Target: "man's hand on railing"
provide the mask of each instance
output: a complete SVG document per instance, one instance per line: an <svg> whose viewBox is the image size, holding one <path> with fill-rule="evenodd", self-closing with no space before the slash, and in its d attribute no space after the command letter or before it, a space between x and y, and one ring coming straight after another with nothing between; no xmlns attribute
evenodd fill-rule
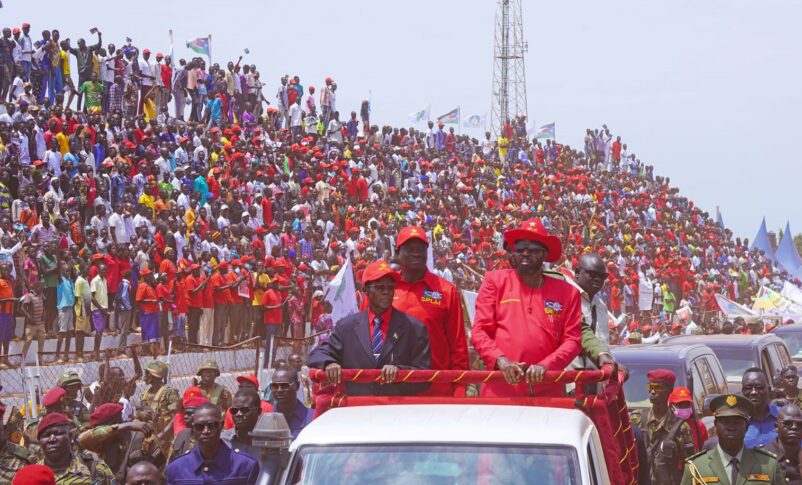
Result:
<svg viewBox="0 0 802 485"><path fill-rule="evenodd" d="M520 364L511 361L505 356L499 356L496 362L496 368L502 372L507 383L512 385L517 384L524 375L524 372Z"/></svg>
<svg viewBox="0 0 802 485"><path fill-rule="evenodd" d="M381 378L384 383L392 383L396 379L399 369L399 368L393 365L385 365L382 369Z"/></svg>
<svg viewBox="0 0 802 485"><path fill-rule="evenodd" d="M339 364L335 363L331 363L326 366L325 371L328 379L332 384L336 385L340 384L342 372L342 368Z"/></svg>
<svg viewBox="0 0 802 485"><path fill-rule="evenodd" d="M525 380L527 384L537 384L543 381L546 371L546 367L534 364L527 367L525 374Z"/></svg>

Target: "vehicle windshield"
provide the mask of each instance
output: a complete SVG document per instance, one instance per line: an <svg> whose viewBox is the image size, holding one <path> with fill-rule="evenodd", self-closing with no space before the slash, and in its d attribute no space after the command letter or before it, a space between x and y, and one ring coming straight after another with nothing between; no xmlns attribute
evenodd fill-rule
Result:
<svg viewBox="0 0 802 485"><path fill-rule="evenodd" d="M482 446L460 445L434 446L430 444L400 444L394 445L311 446L302 448L296 456L292 465L291 474L293 484L348 485L465 485L491 484L509 485L532 484L580 484L577 452L574 448L566 446Z"/></svg>
<svg viewBox="0 0 802 485"><path fill-rule="evenodd" d="M647 385L648 381L647 376L648 371L658 368L664 368L673 371L677 378L676 386L686 386L685 375L679 366L656 366L653 364L643 365L626 363L625 365L629 372L629 377L624 384L624 394L628 407L633 408L651 407Z"/></svg>
<svg viewBox="0 0 802 485"><path fill-rule="evenodd" d="M793 360L802 360L802 334L796 333L784 333L778 335L784 342L788 348L790 355Z"/></svg>
<svg viewBox="0 0 802 485"><path fill-rule="evenodd" d="M752 354L748 349L734 348L720 348L713 350L720 362L728 381L733 381L737 380L739 382L746 370L752 367L760 366L751 358Z"/></svg>

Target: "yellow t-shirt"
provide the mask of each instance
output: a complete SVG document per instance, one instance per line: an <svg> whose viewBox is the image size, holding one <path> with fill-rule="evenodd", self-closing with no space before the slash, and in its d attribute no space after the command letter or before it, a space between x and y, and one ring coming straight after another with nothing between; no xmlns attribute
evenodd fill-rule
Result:
<svg viewBox="0 0 802 485"><path fill-rule="evenodd" d="M262 306L262 300L265 290L256 286L257 283L265 286L270 283L270 277L265 273L260 273L254 283L254 298L252 302L252 306Z"/></svg>
<svg viewBox="0 0 802 485"><path fill-rule="evenodd" d="M63 50L60 51L62 70L63 74L65 77L70 75L70 69L69 58L67 52Z"/></svg>
<svg viewBox="0 0 802 485"><path fill-rule="evenodd" d="M504 136L500 136L497 140L497 144L498 150L500 156L506 156L508 148L509 142Z"/></svg>
<svg viewBox="0 0 802 485"><path fill-rule="evenodd" d="M59 146L59 150L62 156L66 155L69 151L69 137L65 134L60 132L56 134L56 138L58 142Z"/></svg>
<svg viewBox="0 0 802 485"><path fill-rule="evenodd" d="M144 205L148 207L152 210L152 216L155 216L155 201L154 197L144 192L139 199L139 203Z"/></svg>

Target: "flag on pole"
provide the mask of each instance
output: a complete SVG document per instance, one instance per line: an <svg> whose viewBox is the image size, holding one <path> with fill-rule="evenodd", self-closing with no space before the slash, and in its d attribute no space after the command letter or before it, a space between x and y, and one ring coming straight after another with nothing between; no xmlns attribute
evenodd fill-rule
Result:
<svg viewBox="0 0 802 485"><path fill-rule="evenodd" d="M175 62L174 49L173 29L169 29L169 38L170 50L170 54L169 54L172 61Z"/></svg>
<svg viewBox="0 0 802 485"><path fill-rule="evenodd" d="M486 114L480 115L475 114L466 117L463 121L462 124L464 128L478 128L486 126Z"/></svg>
<svg viewBox="0 0 802 485"><path fill-rule="evenodd" d="M719 206L716 206L716 214L717 224L723 229L725 229L725 225L723 219Z"/></svg>
<svg viewBox="0 0 802 485"><path fill-rule="evenodd" d="M325 287L324 297L332 306L331 318L335 322L359 311L356 294L353 269L350 258L345 262L336 275L334 279L327 283Z"/></svg>
<svg viewBox="0 0 802 485"><path fill-rule="evenodd" d="M411 112L408 116L412 123L418 123L425 119L427 119L429 115L429 108L427 107L412 113Z"/></svg>
<svg viewBox="0 0 802 485"><path fill-rule="evenodd" d="M209 36L205 37L197 38L193 40L187 41L186 46L188 48L199 54L204 55L210 58L210 45L211 41Z"/></svg>
<svg viewBox="0 0 802 485"><path fill-rule="evenodd" d="M438 123L441 122L445 124L459 124L460 114L460 109L459 107L437 118Z"/></svg>
<svg viewBox="0 0 802 485"><path fill-rule="evenodd" d="M555 124L553 121L552 123L544 125L539 128L536 133L536 139L547 138L555 139Z"/></svg>

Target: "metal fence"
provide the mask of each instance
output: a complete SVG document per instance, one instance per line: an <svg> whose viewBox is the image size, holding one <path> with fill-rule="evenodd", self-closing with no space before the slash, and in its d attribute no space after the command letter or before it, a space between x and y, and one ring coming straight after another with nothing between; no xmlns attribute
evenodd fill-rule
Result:
<svg viewBox="0 0 802 485"><path fill-rule="evenodd" d="M274 336L272 339L272 344L265 359L266 360L265 367L270 368L274 368L277 361L282 361L287 362L289 358L292 354L300 354L305 362L309 352L319 342L321 337L331 332L327 331L317 333L305 338L294 338Z"/></svg>

